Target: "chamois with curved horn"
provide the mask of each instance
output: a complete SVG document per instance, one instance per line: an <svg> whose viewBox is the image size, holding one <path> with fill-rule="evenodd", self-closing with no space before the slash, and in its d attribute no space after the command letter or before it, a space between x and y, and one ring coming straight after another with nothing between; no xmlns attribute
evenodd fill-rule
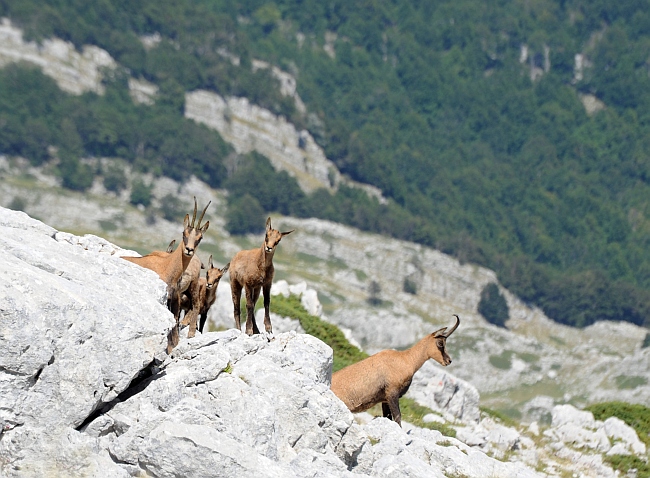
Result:
<svg viewBox="0 0 650 478"><path fill-rule="evenodd" d="M270 216L266 222L265 238L261 248L256 249L239 251L232 259L230 263L230 279L234 309L235 328L241 331L240 316L240 309L241 291L245 286L247 315L246 328L246 334L251 335L260 333L254 317L254 308L260 294L260 289L263 293L265 314L264 319L266 333L272 333L272 327L270 317L270 293L274 272L274 267L272 261L275 250L281 238L295 231L282 232L272 228Z"/></svg>
<svg viewBox="0 0 650 478"><path fill-rule="evenodd" d="M155 271L167 285L168 295L168 306L174 314L176 324L168 338L168 353L178 344L178 322L180 310L180 295L178 291L179 280L190 263L196 250L209 226L209 221L201 225L204 215L211 202L206 205L197 223L196 224L197 206L196 200L194 196L194 209L191 221L188 213L185 217L183 224L184 228L181 244L171 254L163 251L156 251L141 257L122 257L126 260Z"/></svg>
<svg viewBox="0 0 650 478"><path fill-rule="evenodd" d="M444 327L426 336L409 349L403 351L389 350L383 350L361 361L335 372L332 377L331 389L338 398L342 400L351 412L355 413L364 411L378 403L382 403L383 416L391 419L401 425L401 412L399 406L399 400L408 390L411 384L413 376L428 359L432 359L444 366L449 365L452 361L446 350L446 340L456 329L460 322L459 316L455 314L456 322L449 331Z"/></svg>

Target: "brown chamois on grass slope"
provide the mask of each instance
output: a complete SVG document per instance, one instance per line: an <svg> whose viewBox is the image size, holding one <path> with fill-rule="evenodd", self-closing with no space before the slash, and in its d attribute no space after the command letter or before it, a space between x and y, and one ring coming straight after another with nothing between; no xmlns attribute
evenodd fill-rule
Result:
<svg viewBox="0 0 650 478"><path fill-rule="evenodd" d="M246 335L259 334L259 330L255 321L254 308L260 294L261 289L263 293L265 314L264 319L266 333L272 333L272 328L269 309L270 305L270 293L274 272L274 267L272 261L275 250L282 237L295 231L281 232L271 227L271 217L266 220L266 230L264 242L260 248L240 251L232 259L230 263L230 279L234 309L235 328L241 331L240 316L240 309L241 291L245 286L247 315L246 328Z"/></svg>
<svg viewBox="0 0 650 478"><path fill-rule="evenodd" d="M349 410L355 413L364 411L378 403L382 403L383 416L389 418L401 425L401 412L399 406L399 400L408 390L411 384L413 376L428 359L433 359L445 367L452 362L446 351L446 340L456 329L461 321L456 314L456 324L446 333L447 327L442 328L426 336L406 351L384 350L361 361L344 368L333 374L331 388L335 395L345 403Z"/></svg>
<svg viewBox="0 0 650 478"><path fill-rule="evenodd" d="M195 225L197 210L196 198L194 198L194 209L192 219L190 223L189 214L185 216L182 243L174 252L168 253L161 251L156 251L142 257L122 257L126 260L155 271L167 285L168 297L168 306L174 314L176 324L172 329L168 338L168 353L178 344L178 321L180 310L180 296L177 291L179 280L193 258L195 251L202 239L203 235L210 225L208 220L202 227L201 222L210 203L204 209L198 221L198 225Z"/></svg>

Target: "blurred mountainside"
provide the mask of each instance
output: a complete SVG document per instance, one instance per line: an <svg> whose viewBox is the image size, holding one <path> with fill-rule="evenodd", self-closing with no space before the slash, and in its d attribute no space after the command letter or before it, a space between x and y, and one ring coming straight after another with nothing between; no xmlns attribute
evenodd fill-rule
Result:
<svg viewBox="0 0 650 478"><path fill-rule="evenodd" d="M607 318L647 326L650 319L650 107L650 2L527 1L492 4L471 0L425 4L414 2L297 2L293 1L103 2L1 1L0 84L0 154L21 157L59 177L64 188L88 191L99 176L108 192L130 191L132 202L151 208L150 175L185 181L194 175L212 187L228 189L227 228L234 233L250 232L268 212L330 220L432 247L495 271L501 284L557 322L582 327ZM125 167L143 176L135 179L123 172Z"/></svg>

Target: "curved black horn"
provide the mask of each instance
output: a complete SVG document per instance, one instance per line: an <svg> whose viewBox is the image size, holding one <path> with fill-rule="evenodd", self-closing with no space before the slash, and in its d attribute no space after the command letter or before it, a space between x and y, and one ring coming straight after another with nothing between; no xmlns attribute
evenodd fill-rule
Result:
<svg viewBox="0 0 650 478"><path fill-rule="evenodd" d="M196 216L197 212L197 205L196 198L194 195L194 208L192 220L190 225L193 229L195 225Z"/></svg>
<svg viewBox="0 0 650 478"><path fill-rule="evenodd" d="M447 337L449 337L456 329L459 325L460 324L460 320L458 315L454 314L454 317L456 317L456 322L454 326L452 326L451 330L444 335Z"/></svg>
<svg viewBox="0 0 650 478"><path fill-rule="evenodd" d="M207 211L207 209L211 203L211 201L210 200L204 209L198 221L197 229L201 227L201 223L202 221L206 211Z"/></svg>

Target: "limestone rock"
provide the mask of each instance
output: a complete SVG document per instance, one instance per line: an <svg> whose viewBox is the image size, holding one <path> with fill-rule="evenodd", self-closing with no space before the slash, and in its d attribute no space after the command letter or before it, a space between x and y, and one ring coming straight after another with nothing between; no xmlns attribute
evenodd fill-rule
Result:
<svg viewBox="0 0 650 478"><path fill-rule="evenodd" d="M407 395L420 403L434 410L439 411L448 416L451 420L456 419L469 423L477 423L479 419L479 393L471 384L448 373L429 359L414 376Z"/></svg>
<svg viewBox="0 0 650 478"><path fill-rule="evenodd" d="M4 241L3 253L0 257L0 335L3 346L0 352L0 421L3 439L0 443L0 463L9 456L11 447L18 443L29 449L36 427L52 433L63 433L81 425L91 413L117 397L154 360L163 358L168 333L174 321L164 306L166 287L156 274L113 256L103 240L94 237L76 238L62 234L25 214L0 208L0 228ZM29 455L30 464L39 456ZM48 451L42 447L35 446L34 450Z"/></svg>
<svg viewBox="0 0 650 478"><path fill-rule="evenodd" d="M116 64L112 57L104 50L95 46L89 45L84 46L80 54L73 44L56 38L43 40L41 44L34 42L24 42L21 30L13 26L8 19L2 18L0 26L0 66L14 62L24 61L42 68L43 73L53 78L61 88L69 93L79 95L87 91L91 91L102 94L104 89L101 83L102 77L101 72L102 68L115 68Z"/></svg>

